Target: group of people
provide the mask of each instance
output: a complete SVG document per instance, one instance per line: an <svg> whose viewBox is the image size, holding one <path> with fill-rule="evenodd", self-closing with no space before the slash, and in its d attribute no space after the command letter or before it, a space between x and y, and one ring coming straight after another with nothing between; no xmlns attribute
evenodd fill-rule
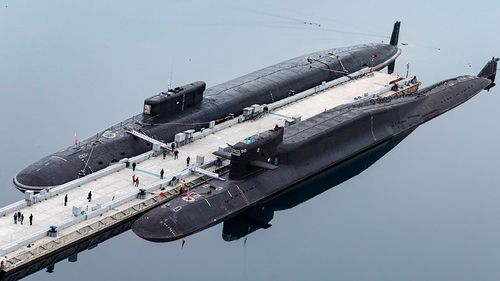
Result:
<svg viewBox="0 0 500 281"><path fill-rule="evenodd" d="M179 152L176 148L175 150L175 144L173 143L172 142L171 149L173 152L174 156L174 160L178 159ZM138 186L138 176L136 179L135 173L132 178L135 186ZM190 161L191 160L189 156L186 159L186 166L189 167ZM164 169L161 169L160 174L160 179L163 179L164 175ZM132 170L135 171L136 167L136 162L132 163ZM166 158L167 151L163 151L163 159L167 159Z"/></svg>
<svg viewBox="0 0 500 281"><path fill-rule="evenodd" d="M89 202L91 202L92 198L92 193L90 190L87 196L88 203ZM67 193L64 197L64 206L67 206L68 200L68 195Z"/></svg>
<svg viewBox="0 0 500 281"><path fill-rule="evenodd" d="M178 159L179 153L179 152L176 148L175 150L175 145L173 142L171 145L171 152L172 150L174 156L174 160ZM139 185L139 176L136 176L134 173L132 176L132 180L133 186L138 187ZM131 165L133 173L134 172L136 171L137 163L135 162L134 161ZM162 179L164 178L164 174L165 172L163 168L160 171L159 176L160 174L160 179ZM186 166L189 167L190 161L191 160L189 156L186 159ZM165 149L163 152L163 159L166 159L167 152Z"/></svg>
<svg viewBox="0 0 500 281"><path fill-rule="evenodd" d="M174 160L178 159L179 151L176 149L172 149L174 157ZM163 159L166 159L167 152L165 151L163 151Z"/></svg>
<svg viewBox="0 0 500 281"><path fill-rule="evenodd" d="M132 177L132 182L135 187L138 187L139 185L139 180L140 182L139 177L140 176L136 176L134 173Z"/></svg>
<svg viewBox="0 0 500 281"><path fill-rule="evenodd" d="M21 213L21 211L16 211L18 212L14 212L13 219L14 217L14 224L17 224L18 222L22 225L24 221L24 214ZM33 219L33 215L31 214L30 213L29 220L30 225L32 225Z"/></svg>

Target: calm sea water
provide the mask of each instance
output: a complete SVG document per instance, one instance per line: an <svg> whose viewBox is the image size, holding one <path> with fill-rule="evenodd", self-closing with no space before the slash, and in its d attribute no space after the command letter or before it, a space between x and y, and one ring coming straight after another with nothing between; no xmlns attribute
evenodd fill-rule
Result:
<svg viewBox="0 0 500 281"><path fill-rule="evenodd" d="M0 0L0 117L2 121L0 143L0 206L22 198L12 186L11 179L22 168L44 156L72 144L74 133L83 138L140 111L144 98L167 88L169 81L176 85L198 80L214 85L283 60L318 50L361 43L387 41L394 21L402 20L401 42L407 43L395 71L404 75L409 62L411 75L416 75L427 85L456 75L477 73L491 56L500 56L497 18L500 11L500 1L469 2L437 1L209 1L42 1ZM25 280L126 280L130 279L151 280L462 280L498 280L500 276L500 223L499 122L500 90L482 93L465 104L419 128L399 145L362 174L291 209L275 213L269 229L256 231L245 241L224 242L221 237L222 224L189 237L183 250L179 242L155 244L142 240L129 231L81 254L77 263L57 263L54 273L38 272ZM320 23L322 27L304 25L303 21Z"/></svg>

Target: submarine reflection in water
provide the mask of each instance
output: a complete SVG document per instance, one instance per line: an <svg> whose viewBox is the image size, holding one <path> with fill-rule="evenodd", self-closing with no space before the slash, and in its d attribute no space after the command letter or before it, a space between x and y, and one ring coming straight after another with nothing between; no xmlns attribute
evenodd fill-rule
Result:
<svg viewBox="0 0 500 281"><path fill-rule="evenodd" d="M380 159L397 145L414 130L411 130L394 137L383 143L354 157L349 159L338 165L322 172L304 181L293 186L262 204L244 212L224 222L222 236L225 241L234 241L246 236L260 229L266 229L271 227L270 221L273 219L275 211L290 209L358 175Z"/></svg>

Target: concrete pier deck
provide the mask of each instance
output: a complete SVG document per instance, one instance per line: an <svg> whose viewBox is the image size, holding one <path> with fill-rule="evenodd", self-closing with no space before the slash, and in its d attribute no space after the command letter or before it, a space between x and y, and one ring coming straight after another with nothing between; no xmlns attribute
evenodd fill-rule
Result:
<svg viewBox="0 0 500 281"><path fill-rule="evenodd" d="M276 125L283 125L298 115L304 120L339 105L353 102L360 97L386 89L390 89L389 82L397 78L392 75L375 72L360 76L335 86L314 89L302 98L298 94L289 98L291 102L280 101L278 105L269 105L272 110L253 119L242 122L233 122L229 125L222 123L209 133L178 148L180 157L175 161L170 153L165 159L161 156L154 157L152 151L128 160L137 163L135 171L123 163L114 164L105 171L89 175L64 187L56 188L38 196L37 202L28 207L22 200L0 209L0 255L3 260L3 274L17 270L33 261L88 237L100 231L111 228L135 217L177 195L182 187L181 183L168 185L172 177L183 178L187 184L203 177L189 169L186 164L186 157L191 156L191 167L196 164L197 154L204 157L205 169L212 171L220 167L209 165L215 158L212 152L217 151L220 145L237 143L247 137L272 128ZM24 214L24 222L14 224L14 211ZM140 180L139 187L133 186L132 175L138 176ZM55 238L48 235L51 226L56 226ZM147 191L144 198L136 198L141 188ZM164 179L160 179L159 173L162 168L165 172ZM75 216L73 207L81 208L79 214ZM92 201L87 200L88 192L92 192ZM64 196L68 195L68 204L64 206ZM33 214L33 225L30 225L29 218ZM228 161L224 161L223 166L228 165Z"/></svg>

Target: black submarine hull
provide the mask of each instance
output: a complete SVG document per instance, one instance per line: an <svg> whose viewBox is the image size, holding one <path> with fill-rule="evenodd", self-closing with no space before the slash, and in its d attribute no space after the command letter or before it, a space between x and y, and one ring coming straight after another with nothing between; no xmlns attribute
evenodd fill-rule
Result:
<svg viewBox="0 0 500 281"><path fill-rule="evenodd" d="M138 130L151 137L166 142L172 142L175 134L188 130L197 130L208 127L210 121L222 120L228 116L241 114L244 108L256 104L267 104L287 97L291 94L300 92L367 67L382 68L393 62L399 54L397 46L386 44L368 44L322 51L295 58L260 70L207 89L203 94L203 101L179 112L172 116L161 116L137 115L130 125L139 126ZM15 186L22 191L29 190L37 191L62 184L102 169L125 158L133 157L151 150L150 143L126 133L124 128L111 127L103 133L91 137L78 144L43 158L24 169L15 176L13 180Z"/></svg>
<svg viewBox="0 0 500 281"><path fill-rule="evenodd" d="M213 180L207 185L192 190L193 198L181 197L149 212L135 222L131 228L137 235L147 240L158 242L172 241L200 231L230 218L263 202L299 182L371 149L397 136L407 134L420 125L445 112L471 98L492 83L488 79L471 76L463 76L440 82L408 96L341 106L317 115L287 128L281 134L282 142L273 151L264 145L258 148L273 155L274 163L278 165L277 169L271 170L255 169L249 166L245 167L239 162L249 160L243 157L231 155L231 170L228 181L220 182ZM274 143L280 139L279 131L269 134L269 143ZM254 147L242 144L235 145L236 149L246 148L250 153ZM240 170L233 173L233 169Z"/></svg>
<svg viewBox="0 0 500 281"><path fill-rule="evenodd" d="M228 199L241 198L240 202L236 203L241 208L230 208L233 206L227 206L226 212L220 212L216 215L212 212L206 212L206 207L198 207L186 205L182 210L185 213L190 213L188 218L180 218L175 215L172 209L172 213L156 209L138 219L132 226L134 233L143 239L154 242L168 242L177 240L204 230L218 224L237 217L244 213L253 210L256 206L260 206L273 199L285 194L296 185L297 185L331 169L336 169L344 163L349 161L372 150L391 142L395 139L403 139L414 130L409 130L400 135L394 136L383 140L366 149L345 159L340 162L324 168L313 174L299 178L294 181L289 181L275 190L277 191L257 200L250 202L247 195L243 195L254 188L245 185L239 186L239 188L229 189L229 194L224 198L217 198L222 200L210 200L210 205L222 205L227 203ZM158 229L154 231L149 230L151 225L161 221L166 228L161 230L162 234L169 233L166 235L158 235ZM196 191L192 191L190 196L196 196L200 194ZM169 224L167 227L166 222L176 222L173 227ZM254 189L259 184L263 184L262 181L255 184ZM158 213L162 212L161 218L158 220ZM234 240L234 238L225 238L225 240ZM294 173L289 171L288 175ZM265 229L265 226L260 227Z"/></svg>

